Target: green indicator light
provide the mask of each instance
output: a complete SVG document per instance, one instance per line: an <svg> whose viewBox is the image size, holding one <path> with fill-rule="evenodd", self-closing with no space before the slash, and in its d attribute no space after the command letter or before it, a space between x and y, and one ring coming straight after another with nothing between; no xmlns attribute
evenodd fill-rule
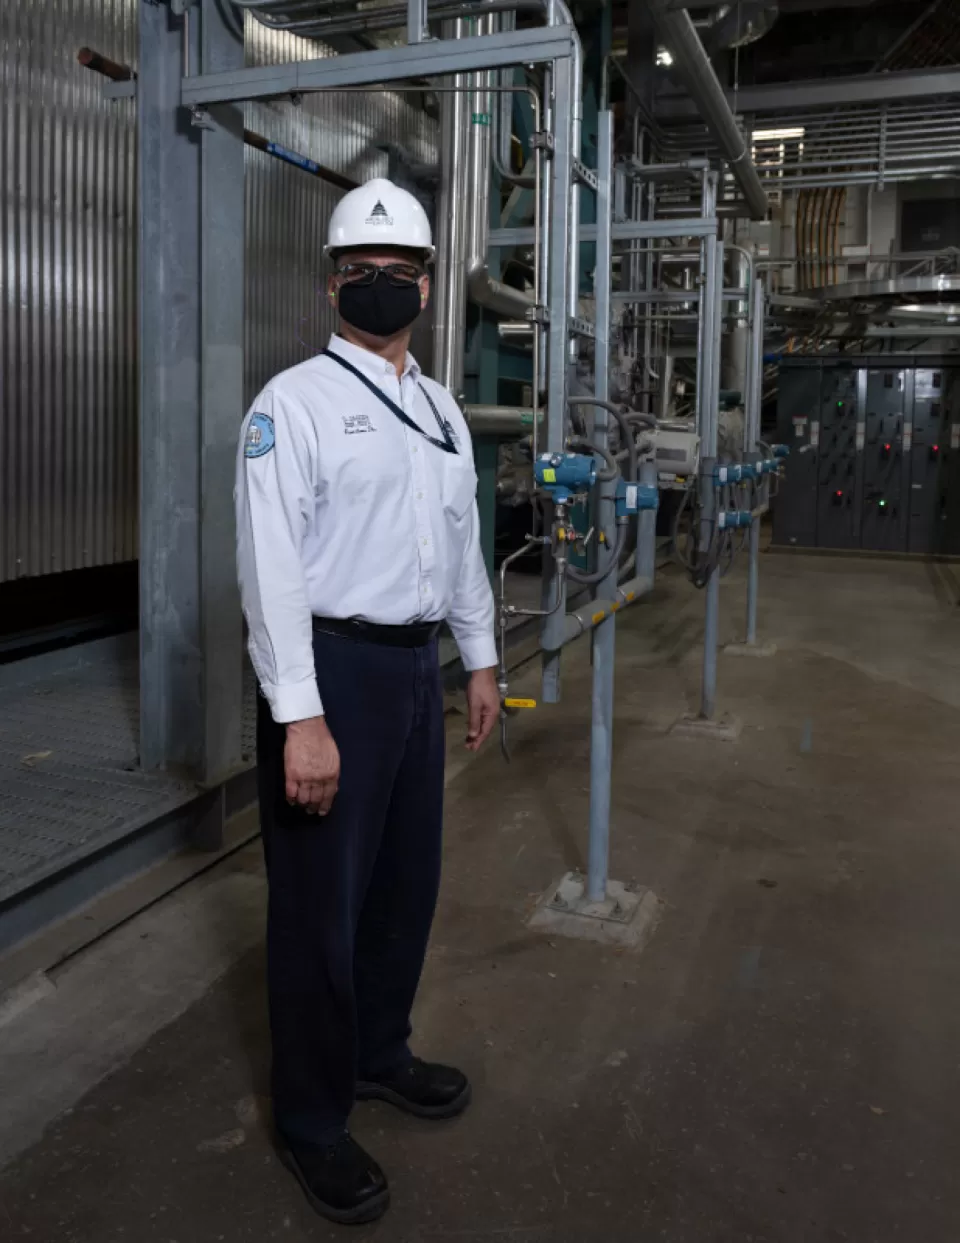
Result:
<svg viewBox="0 0 960 1243"><path fill-rule="evenodd" d="M879 502L879 505L881 508L886 506L886 501L881 499Z"/></svg>

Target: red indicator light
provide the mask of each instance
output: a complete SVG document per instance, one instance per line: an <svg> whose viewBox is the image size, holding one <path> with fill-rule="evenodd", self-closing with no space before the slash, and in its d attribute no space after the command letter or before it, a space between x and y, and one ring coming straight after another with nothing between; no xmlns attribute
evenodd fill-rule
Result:
<svg viewBox="0 0 960 1243"><path fill-rule="evenodd" d="M890 443L886 443L885 445L884 443L884 450L886 451L890 451L891 447Z"/></svg>
<svg viewBox="0 0 960 1243"><path fill-rule="evenodd" d="M939 447L938 443L933 445L933 449L934 453L939 451Z"/></svg>
<svg viewBox="0 0 960 1243"><path fill-rule="evenodd" d="M837 490L835 494L838 497L842 497L842 494L843 496L842 490Z"/></svg>

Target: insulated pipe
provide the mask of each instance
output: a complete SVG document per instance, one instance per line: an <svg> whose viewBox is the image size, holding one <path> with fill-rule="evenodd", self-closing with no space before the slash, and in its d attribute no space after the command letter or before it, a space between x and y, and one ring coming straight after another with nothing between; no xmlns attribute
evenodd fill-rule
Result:
<svg viewBox="0 0 960 1243"><path fill-rule="evenodd" d="M441 177L437 216L439 224L434 288L436 297L434 327L433 377L456 396L462 391L465 350L465 318L466 214L463 209L467 193L466 164L466 122L469 110L468 74L454 74L444 80L444 85L452 88L441 95L440 163ZM443 26L443 37L462 38L466 30L465 20L458 19Z"/></svg>
<svg viewBox="0 0 960 1243"><path fill-rule="evenodd" d="M695 103L704 122L730 166L733 175L743 193L750 215L757 220L765 218L768 211L768 202L744 137L730 108L723 90L687 11L670 9L670 0L647 0L648 7L660 36L673 58L673 68Z"/></svg>
<svg viewBox="0 0 960 1243"><path fill-rule="evenodd" d="M740 392L745 409L748 396L748 379L750 340L749 320L752 306L747 299L728 308L728 315L734 316L734 323L728 339L726 356L723 366L723 388ZM732 284L734 288L748 290L748 298L752 298L753 258L749 251L744 248L727 243L724 250L731 253Z"/></svg>
<svg viewBox="0 0 960 1243"><path fill-rule="evenodd" d="M573 17L564 0L548 0L547 11L548 25L568 25L573 37L571 110L570 121L570 151L573 159L579 161L582 155L583 79L583 64L582 47ZM569 312L570 319L578 318L579 300L580 247L579 243L580 223L580 186L575 176L572 181L569 234ZM572 363L577 359L577 338L571 334L569 341L569 356Z"/></svg>
<svg viewBox="0 0 960 1243"><path fill-rule="evenodd" d="M389 8L348 11L336 10L309 18L293 21L263 22L268 28L287 31L301 36L320 37L337 34L370 32L398 28L407 24L408 8L404 5ZM428 11L429 20L447 20L462 17L472 18L512 11L543 11L543 5L537 0L478 0L477 4L447 2L432 6Z"/></svg>
<svg viewBox="0 0 960 1243"><path fill-rule="evenodd" d="M526 407L487 405L466 405L464 409L464 416L471 433L476 434L500 433L506 435L518 435L530 432L533 422L533 410ZM538 423L543 423L543 412L538 410Z"/></svg>
<svg viewBox="0 0 960 1243"><path fill-rule="evenodd" d="M466 207L469 214L466 281L468 294L476 304L497 314L515 318L523 318L535 303L531 296L492 277L489 271L489 247L491 126L478 120L481 115L489 117L493 71L484 71L473 76L477 89L476 104L469 129ZM479 24L478 33L488 35L495 31L496 17L485 17Z"/></svg>

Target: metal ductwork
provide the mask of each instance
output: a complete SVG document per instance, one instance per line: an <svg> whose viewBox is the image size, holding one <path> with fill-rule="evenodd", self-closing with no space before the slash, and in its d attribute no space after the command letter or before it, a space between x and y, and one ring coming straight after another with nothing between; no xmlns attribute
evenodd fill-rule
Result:
<svg viewBox="0 0 960 1243"><path fill-rule="evenodd" d="M673 69L695 103L706 125L728 163L742 192L751 217L762 220L767 214L768 202L744 137L730 108L715 72L688 13L669 8L670 0L647 0L650 11L660 37L673 57Z"/></svg>
<svg viewBox="0 0 960 1243"><path fill-rule="evenodd" d="M744 46L759 39L773 27L779 15L778 4L765 0L739 0L734 4L720 6L712 20L701 31L705 50L711 55L720 50Z"/></svg>

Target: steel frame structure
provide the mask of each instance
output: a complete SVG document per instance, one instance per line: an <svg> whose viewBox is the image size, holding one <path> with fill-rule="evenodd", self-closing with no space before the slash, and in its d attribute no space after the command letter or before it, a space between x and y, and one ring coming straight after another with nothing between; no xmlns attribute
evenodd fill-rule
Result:
<svg viewBox="0 0 960 1243"><path fill-rule="evenodd" d="M553 147L545 194L551 243L548 277L545 446L564 448L572 266L574 153L572 149L574 73L580 47L573 27L556 25L470 38L421 41L400 48L264 67L243 68L243 43L214 0L199 0L192 6L144 1L141 7L139 68L141 501L141 762L144 769L184 769L206 787L219 785L240 767L239 702L242 660L242 622L235 582L232 489L242 372L243 239L243 135L241 101L285 98L304 93L544 63L549 67L553 93ZM544 688L547 701L559 696L559 656L565 623L563 611L544 627ZM425 20L425 4L410 4L413 25Z"/></svg>
<svg viewBox="0 0 960 1243"><path fill-rule="evenodd" d="M716 175L706 174L701 214L689 218L614 222L613 113L599 113L596 182L580 170L573 115L578 42L573 27L549 26L460 39L416 40L426 24L426 0L410 0L410 42L407 46L289 64L244 69L242 43L215 0L175 7L144 0L140 22L139 103L141 306L141 761L144 769L185 768L208 789L220 786L241 766L239 712L243 627L235 583L232 490L242 373L243 239L243 130L240 102L542 63L550 68L553 142L544 194L544 225L550 239L546 268L547 305L538 309L547 329L545 449L565 450L568 376L573 335L587 329L572 317L579 251L574 183L578 177L597 189L597 223L579 236L597 243L595 396L604 401L608 394L613 241L686 237L700 241L704 281L700 302L699 423L708 456L716 455L723 247L717 242ZM543 699L550 704L560 697L560 653L565 644L589 630L594 635L588 895L597 901L607 894L616 612L649 591L653 582L654 514L640 516L636 578L619 586L614 563L589 607L567 614L565 602L542 622ZM718 583L711 580L707 604L703 708L712 713ZM532 230L495 230L491 245L535 244ZM543 598L565 594L552 558L547 558ZM602 410L594 422L598 440L606 446L609 430ZM655 480L655 466L646 464L643 480ZM601 501L612 511L610 488Z"/></svg>

